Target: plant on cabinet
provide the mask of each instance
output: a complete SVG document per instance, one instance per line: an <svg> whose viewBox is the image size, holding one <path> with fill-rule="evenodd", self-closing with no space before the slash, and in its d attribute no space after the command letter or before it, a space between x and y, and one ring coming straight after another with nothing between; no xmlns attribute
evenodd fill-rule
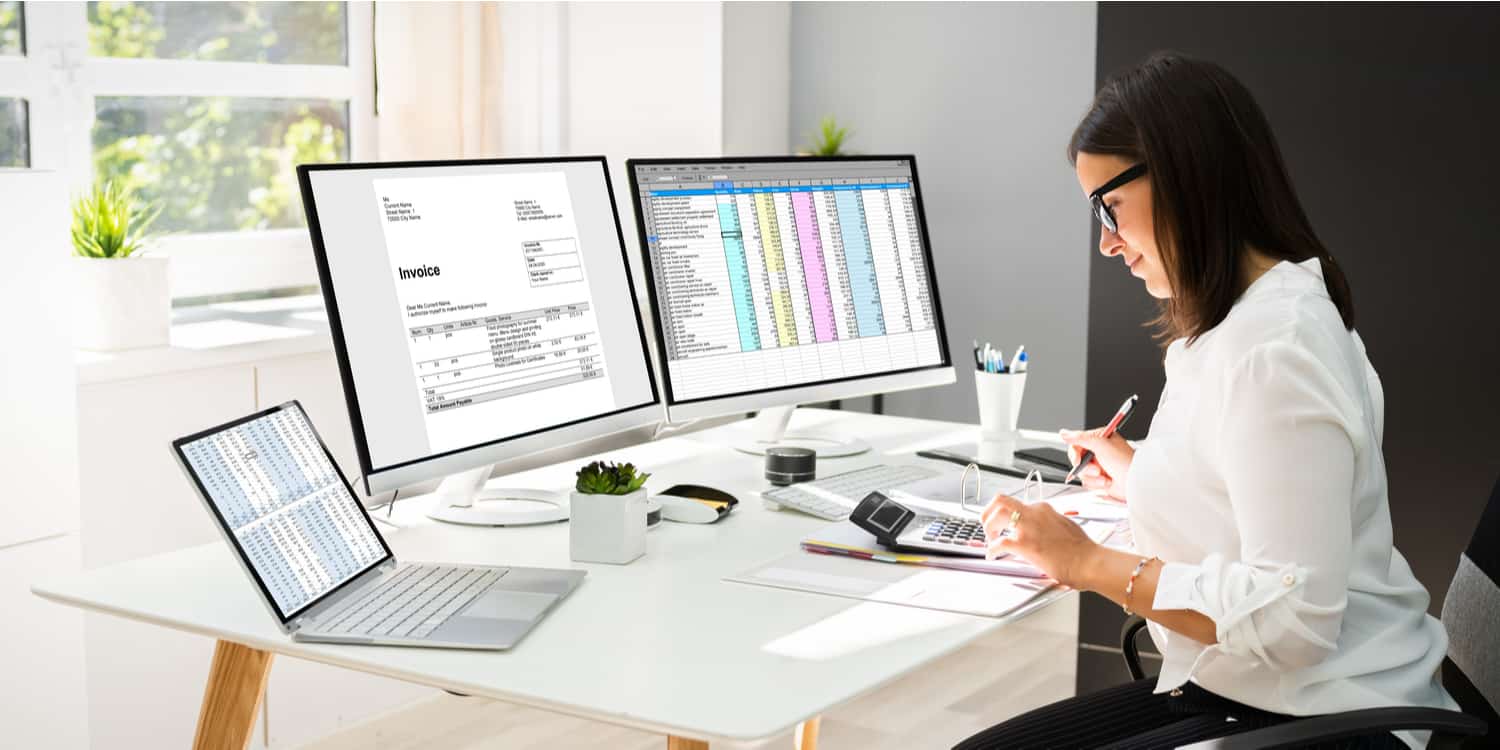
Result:
<svg viewBox="0 0 1500 750"><path fill-rule="evenodd" d="M162 208L140 202L129 188L110 180L97 184L73 202L71 232L74 258L74 344L79 348L100 351L111 351L167 345L169 340L170 301L167 258L144 253L149 237L148 230Z"/></svg>

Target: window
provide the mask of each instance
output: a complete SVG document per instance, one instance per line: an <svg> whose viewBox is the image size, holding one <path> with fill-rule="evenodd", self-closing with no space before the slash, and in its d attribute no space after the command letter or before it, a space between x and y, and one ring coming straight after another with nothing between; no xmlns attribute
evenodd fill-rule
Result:
<svg viewBox="0 0 1500 750"><path fill-rule="evenodd" d="M29 150L29 132L26 100L19 98L0 98L0 167L26 167L30 165Z"/></svg>
<svg viewBox="0 0 1500 750"><path fill-rule="evenodd" d="M30 166L28 104L26 99L16 96L4 96L0 90L0 168ZM0 57L16 57L24 54L24 19L20 2L0 2Z"/></svg>
<svg viewBox="0 0 1500 750"><path fill-rule="evenodd" d="M173 257L173 294L177 299L316 285L316 274L295 177L295 164L373 158L373 10L369 2L104 2L0 2L0 166L20 164L66 171L79 192L98 176L125 181L164 207L153 229L164 234L157 247Z"/></svg>
<svg viewBox="0 0 1500 750"><path fill-rule="evenodd" d="M0 3L0 55L20 55L24 53L24 19L20 2L8 1Z"/></svg>

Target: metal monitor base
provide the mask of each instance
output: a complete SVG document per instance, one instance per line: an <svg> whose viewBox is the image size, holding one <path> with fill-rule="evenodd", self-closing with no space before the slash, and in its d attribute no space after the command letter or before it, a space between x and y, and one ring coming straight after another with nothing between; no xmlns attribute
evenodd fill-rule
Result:
<svg viewBox="0 0 1500 750"><path fill-rule="evenodd" d="M786 429L795 407L773 407L761 410L750 424L751 436L735 442L734 449L753 455L764 455L767 449L776 446L795 446L814 450L819 458L833 458L857 455L872 449L867 442L857 437L813 432L802 432L788 433Z"/></svg>
<svg viewBox="0 0 1500 750"><path fill-rule="evenodd" d="M429 518L449 523L477 526L520 526L567 521L570 515L569 495L565 492L525 488L484 488L492 467L485 466L446 477L433 494L436 501L428 513Z"/></svg>

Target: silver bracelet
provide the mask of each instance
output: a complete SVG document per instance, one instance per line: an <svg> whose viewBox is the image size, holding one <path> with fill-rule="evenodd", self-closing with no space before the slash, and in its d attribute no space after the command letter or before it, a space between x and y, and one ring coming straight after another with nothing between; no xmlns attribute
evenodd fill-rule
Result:
<svg viewBox="0 0 1500 750"><path fill-rule="evenodd" d="M1128 616L1135 614L1129 607L1135 584L1138 576L1150 562L1155 561L1160 562L1160 558L1154 556L1150 558L1142 558L1135 567L1128 579L1122 606L1124 613Z"/></svg>

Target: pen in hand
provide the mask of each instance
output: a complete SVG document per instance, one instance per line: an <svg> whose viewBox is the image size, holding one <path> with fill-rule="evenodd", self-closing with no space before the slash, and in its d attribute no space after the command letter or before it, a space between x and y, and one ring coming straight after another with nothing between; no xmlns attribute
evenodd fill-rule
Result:
<svg viewBox="0 0 1500 750"><path fill-rule="evenodd" d="M1104 438L1112 437L1116 432L1129 418L1138 400L1138 395L1132 395L1121 406L1117 412L1104 429L1100 435ZM1077 464L1070 470L1063 483L1071 482L1076 474L1080 471L1094 459L1095 455L1092 450L1087 450L1081 455Z"/></svg>

